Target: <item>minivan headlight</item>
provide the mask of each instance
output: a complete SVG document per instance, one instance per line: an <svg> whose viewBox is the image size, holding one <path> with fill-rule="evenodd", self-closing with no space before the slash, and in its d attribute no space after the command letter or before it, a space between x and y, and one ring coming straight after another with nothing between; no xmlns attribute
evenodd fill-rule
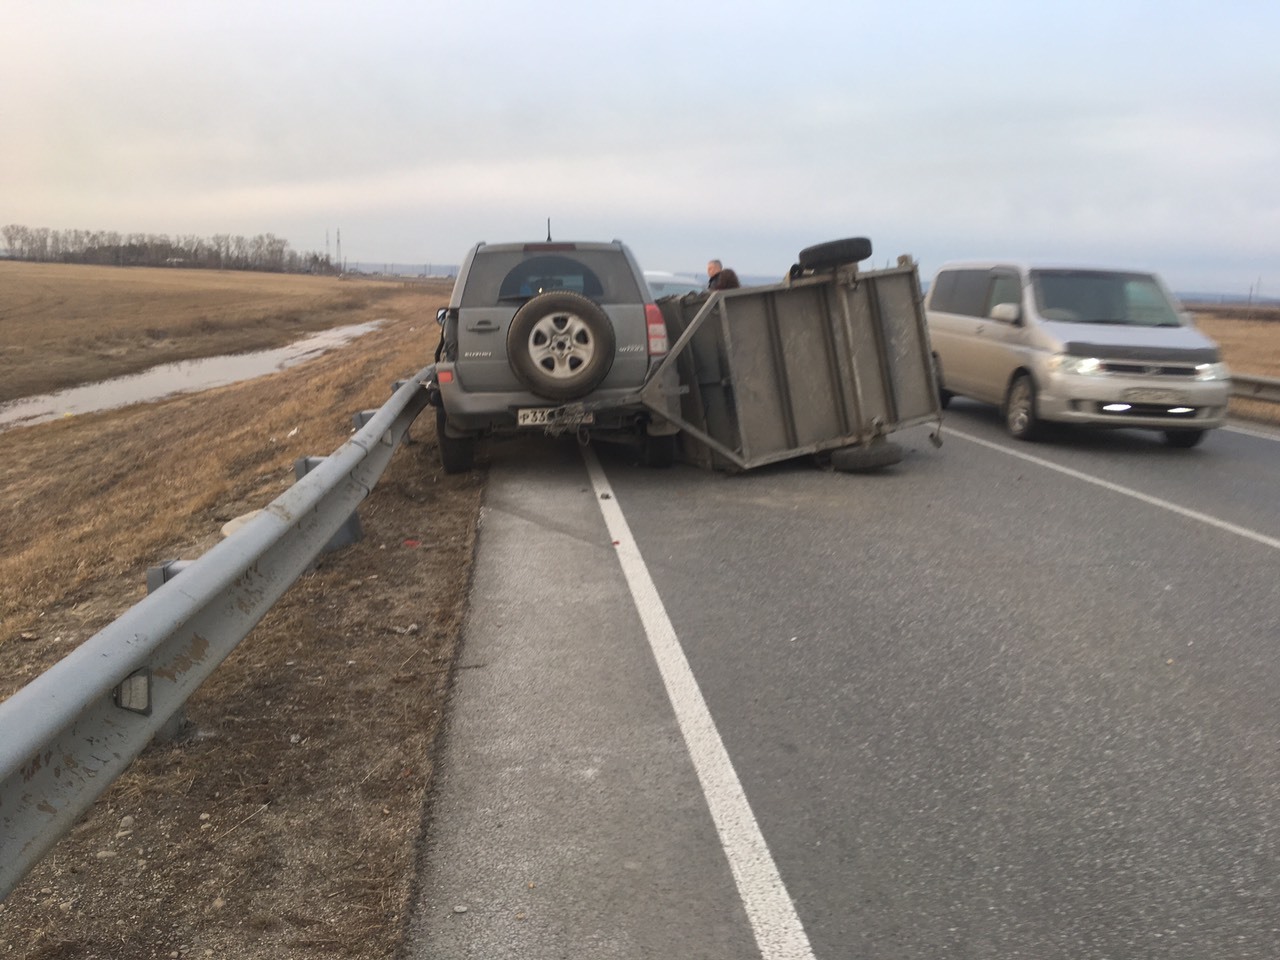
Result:
<svg viewBox="0 0 1280 960"><path fill-rule="evenodd" d="M1225 363L1218 362L1198 364L1195 369L1195 380L1200 381L1212 381L1229 379L1229 372Z"/></svg>
<svg viewBox="0 0 1280 960"><path fill-rule="evenodd" d="M1057 354L1050 359L1050 367L1060 373L1086 376L1099 375L1104 372L1101 359L1090 357L1079 357L1062 354Z"/></svg>

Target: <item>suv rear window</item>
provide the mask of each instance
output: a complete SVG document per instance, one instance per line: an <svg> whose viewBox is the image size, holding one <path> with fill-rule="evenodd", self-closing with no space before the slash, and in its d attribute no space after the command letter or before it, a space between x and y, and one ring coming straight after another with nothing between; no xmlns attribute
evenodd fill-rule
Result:
<svg viewBox="0 0 1280 960"><path fill-rule="evenodd" d="M473 260L461 301L461 307L478 307L517 303L549 290L567 290L581 294L600 304L639 303L645 302L626 256L620 250L576 250L569 253L512 250L502 251L480 249Z"/></svg>

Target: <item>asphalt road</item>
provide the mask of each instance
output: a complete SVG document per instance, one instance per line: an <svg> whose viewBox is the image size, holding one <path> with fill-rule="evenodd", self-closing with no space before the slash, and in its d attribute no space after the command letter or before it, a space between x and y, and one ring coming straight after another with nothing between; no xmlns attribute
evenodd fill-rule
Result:
<svg viewBox="0 0 1280 960"><path fill-rule="evenodd" d="M495 447L467 627L423 865L414 958L513 957L1124 958L1280 958L1280 433L1219 431L1194 451L1167 450L1152 433L1069 433L1034 446L1006 439L992 410L958 400L948 414L945 446L934 451L922 429L901 434L909 456L881 475L848 476L793 462L732 478L685 468L648 472L606 452L594 479L575 445L520 441Z"/></svg>

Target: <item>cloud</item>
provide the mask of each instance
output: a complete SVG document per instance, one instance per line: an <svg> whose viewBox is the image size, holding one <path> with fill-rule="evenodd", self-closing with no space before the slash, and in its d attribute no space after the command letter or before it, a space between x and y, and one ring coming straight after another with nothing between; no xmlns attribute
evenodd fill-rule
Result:
<svg viewBox="0 0 1280 960"><path fill-rule="evenodd" d="M410 262L452 258L476 239L535 235L547 217L581 237L625 237L663 267L697 266L716 248L747 274L784 269L801 245L842 236L871 235L879 248L933 258L1001 253L1151 257L1198 279L1226 279L1270 260L1278 206L1270 180L1280 161L1274 117L1280 110L1280 69L1265 42L1280 26L1271 10L1228 3L1209 13L1179 1L1157 19L1122 5L978 2L962 7L820 3L800 17L780 3L621 6L491 1L452 6L380 2L356 10L338 5L177 4L131 0L69 7L13 0L0 11L0 55L10 82L0 112L0 220L38 225L174 232L274 232L312 249L326 226L341 226L363 257Z"/></svg>

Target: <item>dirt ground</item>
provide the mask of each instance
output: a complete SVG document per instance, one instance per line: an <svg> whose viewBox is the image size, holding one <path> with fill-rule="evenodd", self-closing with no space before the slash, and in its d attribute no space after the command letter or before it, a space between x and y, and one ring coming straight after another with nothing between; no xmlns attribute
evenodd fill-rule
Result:
<svg viewBox="0 0 1280 960"><path fill-rule="evenodd" d="M147 750L0 906L0 955L26 958L305 957L393 957L400 945L437 733L466 594L484 473L447 478L439 471L431 419L423 417L360 511L365 540L328 557L285 596L189 703L190 735ZM221 524L274 498L292 483L295 458L332 452L350 435L352 413L382 405L396 380L431 362L435 308L448 296L445 284L380 295L374 303L321 306L331 325L386 318L387 324L339 351L273 376L193 396L0 433L0 696L7 696L142 598L147 567L174 557L195 558L216 541Z"/></svg>

